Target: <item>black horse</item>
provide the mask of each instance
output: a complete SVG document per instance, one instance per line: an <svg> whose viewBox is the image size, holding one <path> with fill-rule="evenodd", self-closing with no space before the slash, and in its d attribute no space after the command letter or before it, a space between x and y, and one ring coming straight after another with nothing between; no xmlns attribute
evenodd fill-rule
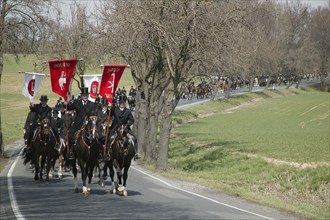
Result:
<svg viewBox="0 0 330 220"><path fill-rule="evenodd" d="M89 195L91 189L90 186L93 175L94 168L98 163L98 157L101 147L102 149L102 144L99 140L99 127L98 125L99 121L97 116L89 116L84 125L82 125L81 129L77 131L76 136L76 142L74 148L75 159L68 161L72 167L72 171L74 176L75 182L75 192L78 192L77 175L76 161L77 161L81 171L81 176L83 183L83 193L85 197ZM85 182L88 176L88 183Z"/></svg>
<svg viewBox="0 0 330 220"><path fill-rule="evenodd" d="M112 184L112 189L110 190L114 193L118 192L121 195L127 196L127 192L125 188L126 187L126 183L128 176L128 171L131 164L131 161L135 154L135 150L133 145L134 143L132 139L130 138L126 128L123 126L118 129L115 137L112 142L108 144L107 149L107 155L110 155L106 158L105 165L110 169L110 176ZM118 179L117 185L115 185L114 178L114 167L117 174L117 181Z"/></svg>
<svg viewBox="0 0 330 220"><path fill-rule="evenodd" d="M41 120L40 125L36 130L33 136L31 143L31 149L30 153L26 153L24 156L24 166L30 161L35 167L35 173L34 180L43 180L43 170L46 163L46 181L49 181L49 173L51 165L51 161L56 159L58 152L54 149L56 142L55 137L51 128L50 120L46 118ZM41 156L41 162L39 160Z"/></svg>

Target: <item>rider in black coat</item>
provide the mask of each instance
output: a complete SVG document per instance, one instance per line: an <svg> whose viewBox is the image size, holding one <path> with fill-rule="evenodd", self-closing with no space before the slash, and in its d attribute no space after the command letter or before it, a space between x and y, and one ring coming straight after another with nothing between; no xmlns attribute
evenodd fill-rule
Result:
<svg viewBox="0 0 330 220"><path fill-rule="evenodd" d="M52 112L52 108L48 106L47 101L48 103L48 99L46 95L41 95L40 102L39 104L34 104L30 103L30 112L32 112L36 115L35 116L31 125L30 126L28 133L27 142L27 149L30 149L31 145L31 142L33 138L35 131L39 125L38 123L43 119L46 118L48 118L51 122L52 118L51 119ZM53 134L56 141L56 145L55 147L56 149L59 145L59 138L57 130L58 129L52 128L52 134Z"/></svg>
<svg viewBox="0 0 330 220"><path fill-rule="evenodd" d="M122 96L118 96L118 105L113 108L112 109L110 115L111 115L113 119L112 123L110 127L110 131L111 143L118 128L122 126L124 126L127 130L129 134L133 137L134 144L136 155L135 154L135 159L140 159L140 155L137 152L137 143L136 138L131 129L131 127L134 123L134 118L132 113L130 109L126 108L126 105L127 97L123 95Z"/></svg>
<svg viewBox="0 0 330 220"><path fill-rule="evenodd" d="M89 92L87 87L81 89L81 99L79 99L71 100L67 105L67 109L70 110L75 110L75 116L74 121L72 127L70 127L69 132L69 146L73 146L75 142L76 141L74 136L77 131L82 127L87 116L93 115L97 115L97 105L89 100L88 99ZM67 155L69 159L74 159L73 148L74 147L69 147L70 150Z"/></svg>
<svg viewBox="0 0 330 220"><path fill-rule="evenodd" d="M107 120L108 116L108 112L109 112L108 108L108 104L107 100L103 99L102 99L100 103L99 111L98 112L98 116L101 122L102 123L103 123Z"/></svg>

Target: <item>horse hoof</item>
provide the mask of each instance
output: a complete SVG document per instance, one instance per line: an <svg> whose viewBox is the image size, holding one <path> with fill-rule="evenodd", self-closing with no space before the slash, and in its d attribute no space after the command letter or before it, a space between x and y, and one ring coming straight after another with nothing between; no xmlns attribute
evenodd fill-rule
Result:
<svg viewBox="0 0 330 220"><path fill-rule="evenodd" d="M110 191L110 194L112 191L112 194L116 194L116 189L112 189L114 190Z"/></svg>
<svg viewBox="0 0 330 220"><path fill-rule="evenodd" d="M126 197L128 194L126 190L124 190L123 195L124 196Z"/></svg>
<svg viewBox="0 0 330 220"><path fill-rule="evenodd" d="M125 188L124 186L119 186L118 189L119 192L123 192Z"/></svg>
<svg viewBox="0 0 330 220"><path fill-rule="evenodd" d="M88 197L89 193L87 192L83 192L83 194L85 198Z"/></svg>
<svg viewBox="0 0 330 220"><path fill-rule="evenodd" d="M88 194L91 190L91 188L89 186L87 189Z"/></svg>

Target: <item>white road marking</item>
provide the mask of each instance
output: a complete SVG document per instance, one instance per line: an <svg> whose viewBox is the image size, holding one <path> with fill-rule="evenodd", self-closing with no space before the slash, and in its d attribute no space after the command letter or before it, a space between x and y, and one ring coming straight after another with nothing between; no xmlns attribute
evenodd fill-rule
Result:
<svg viewBox="0 0 330 220"><path fill-rule="evenodd" d="M168 186L173 188L204 199L208 200L217 204L218 204L238 210L253 215L266 219L270 220L274 220L275 219L245 210L231 205L223 203L205 196L177 187L169 183L143 171L137 168L132 166L132 169L134 169L139 172L156 180ZM25 220L25 219L21 212L17 203L12 180L12 174L15 167L20 157L21 156L17 156L9 171L8 170L7 179L8 190L11 206L14 214L16 218L16 219L21 220ZM20 154L22 153L23 149L22 150Z"/></svg>
<svg viewBox="0 0 330 220"><path fill-rule="evenodd" d="M141 173L154 179L163 183L168 186L173 188L196 196L210 201L224 206L238 210L253 215L266 219L270 220L274 220L275 219L265 216L252 212L227 204L223 203L208 197L192 192L175 186L163 180L156 177L141 170L133 166L132 167L132 168Z"/></svg>
<svg viewBox="0 0 330 220"><path fill-rule="evenodd" d="M25 220L24 216L22 214L19 209L16 199L15 193L14 192L14 188L12 180L12 174L15 167L17 163L20 156L17 156L14 162L11 166L10 170L8 171L7 178L8 191L11 205L13 212L16 218L17 219L21 220ZM23 148L22 151L21 150L20 155L23 151Z"/></svg>

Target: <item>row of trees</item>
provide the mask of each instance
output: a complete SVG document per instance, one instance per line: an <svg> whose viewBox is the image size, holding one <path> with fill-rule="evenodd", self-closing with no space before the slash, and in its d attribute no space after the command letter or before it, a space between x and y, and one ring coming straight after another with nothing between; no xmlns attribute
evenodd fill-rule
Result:
<svg viewBox="0 0 330 220"><path fill-rule="evenodd" d="M158 169L166 171L172 118L173 112L178 102L184 85L198 76L208 76L215 75L231 78L237 77L248 79L251 83L257 75L266 75L275 78L280 74L288 74L298 83L305 74L315 74L321 77L321 83L329 72L330 36L329 23L330 11L329 7L312 9L298 1L291 1L285 4L278 4L274 2L253 0L247 1L234 0L228 1L180 0L167 0L151 1L147 0L129 1L123 0L95 1L94 11L87 10L87 6L76 2L71 9L71 20L66 22L60 6L46 1L21 0L17 1L1 0L0 37L0 81L1 79L4 53L27 53L34 52L45 59L68 58L84 58L86 66L95 68L104 63L123 62L131 66L132 75L137 87L136 129L139 147L144 153L146 162L156 161ZM83 73L85 66L79 68L78 73ZM28 14L25 7L31 9Z"/></svg>

